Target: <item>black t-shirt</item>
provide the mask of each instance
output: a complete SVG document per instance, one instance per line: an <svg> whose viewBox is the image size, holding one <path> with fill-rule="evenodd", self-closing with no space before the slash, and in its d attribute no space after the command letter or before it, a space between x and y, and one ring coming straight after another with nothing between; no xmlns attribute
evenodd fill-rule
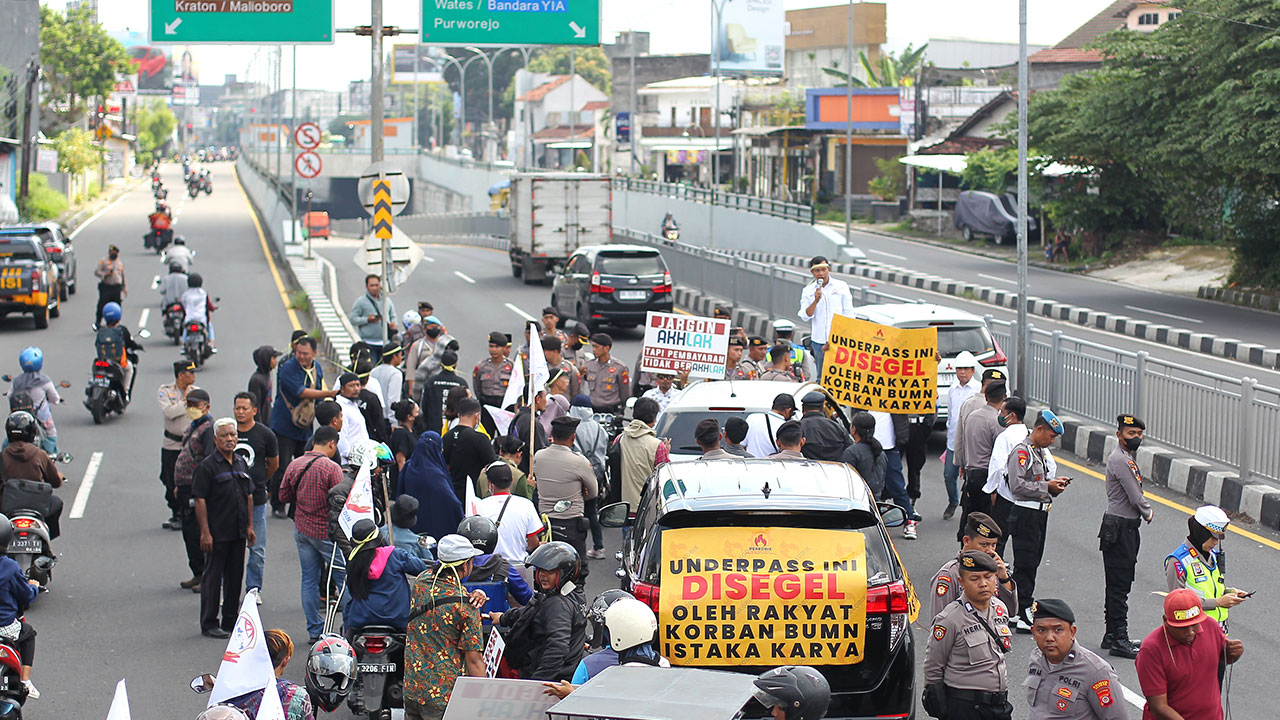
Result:
<svg viewBox="0 0 1280 720"><path fill-rule="evenodd" d="M463 425L456 425L443 437L443 454L451 474L455 491L459 499L464 499L465 483L467 478L477 479L484 467L496 459L492 444L488 438L474 429Z"/></svg>
<svg viewBox="0 0 1280 720"><path fill-rule="evenodd" d="M238 430L239 438L235 452L244 459L253 481L253 494L255 506L265 504L268 498L266 467L269 458L278 457L278 445L276 435L263 424L256 422L248 431Z"/></svg>
<svg viewBox="0 0 1280 720"><path fill-rule="evenodd" d="M252 482L247 465L239 455L233 455L234 464L228 462L218 450L198 464L193 477L192 494L194 498L205 500L209 530L215 542L219 542L246 539L249 525L248 499Z"/></svg>
<svg viewBox="0 0 1280 720"><path fill-rule="evenodd" d="M408 429L404 427L396 427L392 432L388 445L393 455L402 454L408 460L412 455L416 445L416 436ZM397 497L400 493L399 486L399 464L393 464L390 469L390 485L393 497Z"/></svg>

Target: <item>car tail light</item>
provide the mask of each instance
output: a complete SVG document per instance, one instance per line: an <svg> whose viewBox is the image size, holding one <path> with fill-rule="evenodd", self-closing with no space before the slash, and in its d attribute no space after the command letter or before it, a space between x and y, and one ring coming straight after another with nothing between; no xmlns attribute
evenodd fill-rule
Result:
<svg viewBox="0 0 1280 720"><path fill-rule="evenodd" d="M55 246L50 247L46 248L47 252L54 254L61 254L63 251L61 247Z"/></svg>
<svg viewBox="0 0 1280 720"><path fill-rule="evenodd" d="M362 636L362 641L363 649L370 654L381 654L385 652L387 647L387 637L378 635Z"/></svg>
<svg viewBox="0 0 1280 720"><path fill-rule="evenodd" d="M40 280L41 278L39 270L32 270L32 288L33 292L38 292L40 289Z"/></svg>
<svg viewBox="0 0 1280 720"><path fill-rule="evenodd" d="M600 273L594 271L591 277L590 293L595 293L606 294L614 292L615 288L602 285Z"/></svg>
<svg viewBox="0 0 1280 720"><path fill-rule="evenodd" d="M12 520L12 524L15 528L24 529L33 527L35 524L34 520L27 518L15 518Z"/></svg>
<svg viewBox="0 0 1280 720"><path fill-rule="evenodd" d="M869 587L866 598L866 613L871 614L889 614L889 647L894 648L906 632L909 625L909 594L904 582L897 581L892 583Z"/></svg>
<svg viewBox="0 0 1280 720"><path fill-rule="evenodd" d="M993 337L992 342L995 350L995 354L988 358L979 360L980 364L986 367L991 367L1005 365L1008 361L1008 359L1001 349L997 341Z"/></svg>
<svg viewBox="0 0 1280 720"><path fill-rule="evenodd" d="M653 293L668 293L672 292L672 277L669 271L665 272L662 284L653 288Z"/></svg>
<svg viewBox="0 0 1280 720"><path fill-rule="evenodd" d="M99 368L104 369L110 367L110 362L103 360L94 360L94 368Z"/></svg>
<svg viewBox="0 0 1280 720"><path fill-rule="evenodd" d="M637 599L645 603L656 613L659 611L659 586L648 583L637 582L633 584L632 593Z"/></svg>

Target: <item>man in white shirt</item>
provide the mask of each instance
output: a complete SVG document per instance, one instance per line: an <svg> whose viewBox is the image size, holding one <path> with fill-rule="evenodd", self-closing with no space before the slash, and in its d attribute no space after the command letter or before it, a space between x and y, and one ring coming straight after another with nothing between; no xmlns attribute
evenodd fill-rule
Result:
<svg viewBox="0 0 1280 720"><path fill-rule="evenodd" d="M955 373L955 377L947 391L948 405L948 413L946 429L946 448L944 468L944 482L948 497L948 504L943 516L943 520L951 520L959 504L959 488L958 484L959 468L954 461L956 429L959 421L959 411L964 402L981 390L981 383L974 376L979 363L970 351L962 351L952 363Z"/></svg>
<svg viewBox="0 0 1280 720"><path fill-rule="evenodd" d="M830 262L824 256L815 256L810 260L809 268L814 280L803 289L798 316L803 320L811 323L811 334L809 348L815 360L817 375L821 377L825 349L828 343L832 320L835 315L853 316L853 305L851 292L847 282L830 277Z"/></svg>
<svg viewBox="0 0 1280 720"><path fill-rule="evenodd" d="M1008 523L1010 510L1013 506L1014 498L1008 482L1008 460L1014 449L1027 438L1030 432L1024 423L1026 404L1022 398L1014 396L1006 399L997 412L997 421L1006 428L996 439L988 469L988 478L982 489L983 493L997 493L990 514L994 520L997 516ZM1046 477L1053 477L1056 470L1056 464L1046 449L1044 454L1047 473ZM998 540L997 553L1002 555L1008 539L1008 532Z"/></svg>
<svg viewBox="0 0 1280 720"><path fill-rule="evenodd" d="M183 338L184 343L188 334L186 329L191 323L198 322L206 327L211 352L218 352L214 345L215 335L209 312L215 309L207 293L202 287L203 281L202 276L198 273L191 273L188 278L188 289L182 294L181 301L184 309Z"/></svg>
<svg viewBox="0 0 1280 720"><path fill-rule="evenodd" d="M648 390L641 396L655 400L658 404L660 411L665 410L669 404L682 391L674 387L674 382L675 376L671 374L654 374L656 385L657 386Z"/></svg>
<svg viewBox="0 0 1280 720"><path fill-rule="evenodd" d="M788 393L781 393L774 397L771 410L764 413L753 413L746 418L748 429L744 444L752 457L766 458L780 451L776 438L777 429L790 419L797 409L794 397Z"/></svg>
<svg viewBox="0 0 1280 720"><path fill-rule="evenodd" d="M380 389L379 399L382 404L384 415L390 425L394 427L397 423L392 405L400 401L403 387L404 375L399 366L403 357L403 349L399 344L393 341L389 343L392 347L384 349L381 363L371 371L371 378L374 382L369 383L371 391L376 392Z"/></svg>
<svg viewBox="0 0 1280 720"><path fill-rule="evenodd" d="M511 490L513 479L510 466L500 460L486 467L485 475L490 487L491 495L475 502L478 514L494 521L498 528L499 537L496 552L518 569L523 569L525 557L540 544L539 536L544 528L543 522L532 502L524 497L512 495Z"/></svg>
<svg viewBox="0 0 1280 720"><path fill-rule="evenodd" d="M355 373L347 372L338 377L339 394L335 399L342 410L342 425L339 443L340 447L354 448L359 447L369 438L364 417L356 401L362 388L359 377Z"/></svg>

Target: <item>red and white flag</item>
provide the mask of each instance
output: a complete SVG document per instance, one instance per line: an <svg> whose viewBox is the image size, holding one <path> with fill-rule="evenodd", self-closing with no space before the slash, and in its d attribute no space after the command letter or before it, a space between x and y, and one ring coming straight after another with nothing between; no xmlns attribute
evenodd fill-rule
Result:
<svg viewBox="0 0 1280 720"><path fill-rule="evenodd" d="M374 522L373 500L370 469L366 466L361 466L358 471L351 490L339 517L339 524L348 538L352 538L352 527L360 520L366 518Z"/></svg>
<svg viewBox="0 0 1280 720"><path fill-rule="evenodd" d="M285 716L276 687L276 679L259 613L255 591L245 595L237 621L228 643L208 705L212 706L257 690L264 690L264 695L257 716L257 720L285 720Z"/></svg>

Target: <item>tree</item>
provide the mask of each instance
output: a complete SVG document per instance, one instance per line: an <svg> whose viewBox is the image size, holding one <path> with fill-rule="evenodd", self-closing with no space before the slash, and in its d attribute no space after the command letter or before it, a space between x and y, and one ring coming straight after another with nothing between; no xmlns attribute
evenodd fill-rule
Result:
<svg viewBox="0 0 1280 720"><path fill-rule="evenodd" d="M178 120L161 99L154 99L146 105L139 107L135 112L135 125L137 129L137 141L139 153L139 161L145 164L149 163L157 151L163 148L171 141Z"/></svg>
<svg viewBox="0 0 1280 720"><path fill-rule="evenodd" d="M912 44L908 44L899 54L887 53L881 56L878 67L871 63L865 51L860 51L859 59L868 79L864 81L856 76L851 79L854 87L909 87L914 85L917 72L924 66L923 56L928 46L927 42L919 48L913 48ZM824 72L843 81L837 87L845 87L850 80L849 72L841 71L835 66L822 68Z"/></svg>
<svg viewBox="0 0 1280 720"><path fill-rule="evenodd" d="M868 186L871 193L881 201L896 201L905 191L905 168L899 161L900 155L890 158L874 157L874 162L879 172L877 176L869 181Z"/></svg>
<svg viewBox="0 0 1280 720"><path fill-rule="evenodd" d="M607 95L611 93L611 63L599 47L577 48L574 60L574 68L587 82ZM538 51L531 57L528 68L529 72L548 73L555 75L568 75L570 67L570 47L557 46ZM501 97L503 111L497 114L511 117L513 113L515 94L514 69ZM472 100L469 96L468 101L469 116ZM495 77L501 77L501 73L495 70Z"/></svg>
<svg viewBox="0 0 1280 720"><path fill-rule="evenodd" d="M58 170L75 174L80 174L94 167L101 162L102 148L94 144L93 136L88 132L79 128L67 128L53 138L54 147L58 152Z"/></svg>
<svg viewBox="0 0 1280 720"><path fill-rule="evenodd" d="M94 21L89 8L83 7L67 11L65 15L42 5L40 47L43 78L49 90L43 94L45 104L41 112L42 128L48 136L60 129L76 123L87 113L94 98L104 98L113 90L118 75L131 73L133 65L130 58L122 44L107 34L100 24Z"/></svg>
<svg viewBox="0 0 1280 720"><path fill-rule="evenodd" d="M997 149L988 148L977 151L967 156L967 163L961 175L962 185L969 189L998 193L1004 193L1008 187L1010 175L1017 170L1017 152L1015 147L1006 146Z"/></svg>

